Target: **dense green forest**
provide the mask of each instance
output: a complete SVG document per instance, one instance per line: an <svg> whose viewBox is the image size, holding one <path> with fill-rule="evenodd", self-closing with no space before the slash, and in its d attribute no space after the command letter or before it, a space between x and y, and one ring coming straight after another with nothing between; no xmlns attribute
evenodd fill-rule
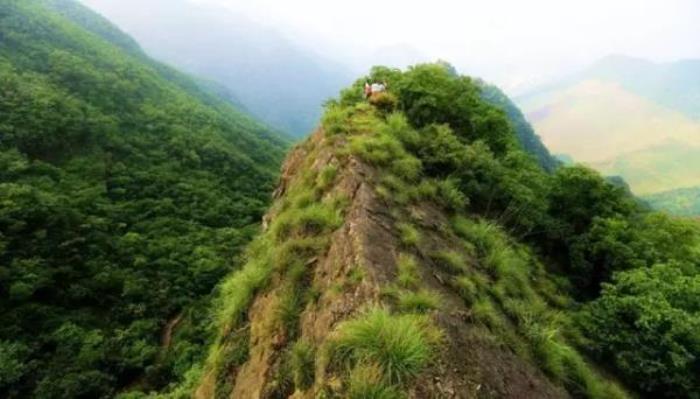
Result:
<svg viewBox="0 0 700 399"><path fill-rule="evenodd" d="M154 390L179 377L204 351L207 298L214 285L235 265L240 249L255 232L271 191L287 141L209 92L199 89L199 83L146 57L136 43L105 20L70 0L0 0L0 398L84 398L111 397L124 388ZM172 340L164 329L168 322L179 325Z"/></svg>

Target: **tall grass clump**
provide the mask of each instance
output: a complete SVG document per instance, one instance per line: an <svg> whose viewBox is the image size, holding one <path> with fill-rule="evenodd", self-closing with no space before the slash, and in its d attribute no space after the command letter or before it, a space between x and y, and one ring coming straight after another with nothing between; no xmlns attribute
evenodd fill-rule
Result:
<svg viewBox="0 0 700 399"><path fill-rule="evenodd" d="M315 348L308 341L302 340L298 340L292 347L289 352L289 362L291 369L292 377L296 388L303 391L309 388L314 383L315 373Z"/></svg>
<svg viewBox="0 0 700 399"><path fill-rule="evenodd" d="M294 234L299 235L317 235L341 225L343 220L338 210L326 204L320 203L314 203L304 208L297 208L288 210L278 217L272 228L273 236L278 240L283 240Z"/></svg>
<svg viewBox="0 0 700 399"><path fill-rule="evenodd" d="M412 291L402 290L397 293L397 307L401 312L412 313L425 313L429 311L437 309L440 307L442 300L440 296L433 292L426 290Z"/></svg>
<svg viewBox="0 0 700 399"><path fill-rule="evenodd" d="M334 182L338 172L338 167L335 165L326 165L320 172L317 177L316 181L316 185L317 189L321 190L325 190L329 188L332 183Z"/></svg>
<svg viewBox="0 0 700 399"><path fill-rule="evenodd" d="M398 255L397 266L397 280L400 285L406 288L414 287L418 285L420 278L416 261L411 255L402 253Z"/></svg>
<svg viewBox="0 0 700 399"><path fill-rule="evenodd" d="M359 364L375 364L381 369L387 381L393 384L399 384L420 373L432 360L442 339L441 332L433 325L427 316L411 314L393 315L383 308L375 307L362 314L356 319L341 323L330 340L328 349L330 358L333 364L345 365L351 368Z"/></svg>
<svg viewBox="0 0 700 399"><path fill-rule="evenodd" d="M456 234L467 241L471 243L476 247L478 255L482 257L487 255L491 252L493 248L502 244L501 238L503 234L500 228L496 225L487 221L477 220L471 220L457 215L452 222L453 228Z"/></svg>
<svg viewBox="0 0 700 399"><path fill-rule="evenodd" d="M449 250L441 250L443 251L438 251L432 254L431 257L440 267L451 273L455 274L459 273L464 272L466 267L466 263L464 258L460 252Z"/></svg>
<svg viewBox="0 0 700 399"><path fill-rule="evenodd" d="M227 331L243 320L249 304L258 289L265 285L269 278L273 269L271 265L273 248L268 238L262 235L252 243L248 262L239 270L224 280L219 289L220 293L215 308L217 309L216 316L219 328L223 331Z"/></svg>
<svg viewBox="0 0 700 399"><path fill-rule="evenodd" d="M387 383L384 377L383 370L375 364L371 364L365 365L361 364L354 367L350 374L347 399L404 399L405 397L396 387Z"/></svg>
<svg viewBox="0 0 700 399"><path fill-rule="evenodd" d="M402 222L397 224L397 228L399 232L399 235L401 242L404 246L411 247L415 246L419 243L420 239L420 234L418 230L414 226L409 223Z"/></svg>

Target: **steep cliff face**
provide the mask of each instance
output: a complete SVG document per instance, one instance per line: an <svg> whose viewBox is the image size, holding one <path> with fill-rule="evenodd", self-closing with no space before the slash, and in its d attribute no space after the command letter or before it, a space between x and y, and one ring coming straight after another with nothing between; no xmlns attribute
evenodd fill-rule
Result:
<svg viewBox="0 0 700 399"><path fill-rule="evenodd" d="M289 294L288 277L282 269L271 273L269 287L260 290L247 311L247 319L241 327L248 335L249 351L246 362L217 371L223 375L209 374L197 392L199 398L218 397L216 378L229 380L230 398L263 398L282 397L313 398L322 393L344 397L341 371L334 370L322 356L341 324L377 307L394 310L400 307L391 291L398 284L400 258L409 257L415 261L417 282L409 288L416 292L429 292L440 300L434 309L426 309L428 319L443 335L431 362L426 362L421 372L404 385L409 397L422 398L444 397L449 398L496 397L509 398L553 398L568 397L566 391L550 382L540 370L515 355L513 351L498 342L486 327L475 322L473 312L465 303L454 283L455 276L449 265L441 265L435 255L448 248L468 267L477 263L464 248L463 241L451 231L449 219L439 207L427 201L398 209L376 192L380 184L379 172L361 159L342 150L348 145L347 139L327 136L320 130L290 154L284 166L280 185L275 194L276 203L265 218L266 234L272 234L277 219L282 217L295 196L294 187L306 185L331 170L336 170L333 180L316 189L321 201L332 202L340 198L342 221L322 244L294 260L304 265L302 283L294 289L313 292L298 309L300 313L293 332L278 320L281 304ZM287 361L294 342L307 342L318 353L314 362L303 366L315 377L305 390L295 389ZM416 243L406 236L406 226L413 226L421 237ZM307 233L292 238L288 240L309 240Z"/></svg>
<svg viewBox="0 0 700 399"><path fill-rule="evenodd" d="M447 248L458 249L454 253L464 260L466 267L478 263L462 249L461 239L451 232L449 219L440 208L428 202L413 204L404 208L395 207L377 193L380 172L357 156L347 154L342 150L349 145L345 138L328 137L320 130L291 153L283 169L283 178L275 194L276 204L265 218L268 235L284 212L295 186L306 186L310 176L322 176L324 171L336 170L334 179L322 188L317 186L322 202L342 198L342 223L324 241L324 246L298 259L304 266L304 276L298 290L313 290L313 295L301 306L295 332L271 321L271 315L279 315L280 302L289 294L285 272L271 274L269 285L252 301L244 329L248 330L250 347L247 361L233 368L221 370L232 382L231 398L293 397L312 398L321 393L343 395L342 370L335 369L322 352L330 347L344 321L361 317L370 309L385 309L395 311L402 307L392 290L405 286L398 266L407 256L414 261L416 282L407 285L417 292L429 292L440 300L433 309L423 309L426 318L442 335L430 361L405 386L409 397L424 398L440 397L453 398L489 397L520 398L526 397L549 398L569 397L565 391L551 383L539 370L493 340L487 329L474 323L472 312L454 287L454 271L438 263L435 254ZM288 351L295 342L307 342L317 353L315 361L305 366L314 377L305 390L299 390L286 378ZM210 375L197 393L200 398L214 397L214 376ZM410 223L421 237L417 243L401 235ZM287 235L286 240L306 239Z"/></svg>

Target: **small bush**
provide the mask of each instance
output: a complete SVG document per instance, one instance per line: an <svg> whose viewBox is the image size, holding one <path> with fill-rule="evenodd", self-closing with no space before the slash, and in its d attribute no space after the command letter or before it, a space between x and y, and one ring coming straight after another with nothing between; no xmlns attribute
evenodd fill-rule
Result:
<svg viewBox="0 0 700 399"><path fill-rule="evenodd" d="M408 247L415 246L419 243L420 239L420 234L416 228L412 225L408 223L398 223L397 226L402 244Z"/></svg>
<svg viewBox="0 0 700 399"><path fill-rule="evenodd" d="M383 370L378 365L357 365L351 372L349 381L348 398L351 399L403 399L405 396L398 391L394 386L389 385L385 382Z"/></svg>
<svg viewBox="0 0 700 399"><path fill-rule="evenodd" d="M295 386L299 390L303 391L307 389L313 384L315 376L315 349L311 344L304 340L298 340L292 347L289 353L289 361Z"/></svg>
<svg viewBox="0 0 700 399"><path fill-rule="evenodd" d="M416 287L420 279L416 262L414 258L410 255L405 254L401 253L403 254L399 254L397 265L398 272L397 279L400 285L407 288Z"/></svg>
<svg viewBox="0 0 700 399"><path fill-rule="evenodd" d="M441 303L441 298L438 294L425 290L421 290L417 292L403 290L398 293L397 299L398 309L403 312L416 313L425 313L431 310L438 309Z"/></svg>
<svg viewBox="0 0 700 399"><path fill-rule="evenodd" d="M339 325L330 342L329 351L331 360L352 366L366 362L375 364L382 370L387 381L391 383L400 383L411 377L420 373L431 361L441 340L441 332L433 326L426 316L409 314L405 315L392 315L384 308L373 308L361 315L357 319L344 322Z"/></svg>
<svg viewBox="0 0 700 399"><path fill-rule="evenodd" d="M370 97L369 102L373 105L380 111L384 113L389 113L395 110L398 104L398 100L396 96L390 93L384 92L374 94Z"/></svg>

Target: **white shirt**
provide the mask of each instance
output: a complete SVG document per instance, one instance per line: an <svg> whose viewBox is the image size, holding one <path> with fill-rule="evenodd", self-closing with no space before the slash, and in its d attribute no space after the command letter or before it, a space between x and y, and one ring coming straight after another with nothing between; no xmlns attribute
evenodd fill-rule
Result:
<svg viewBox="0 0 700 399"><path fill-rule="evenodd" d="M371 85L372 92L375 93L381 92L385 91L386 88L385 87L383 84L375 83Z"/></svg>

